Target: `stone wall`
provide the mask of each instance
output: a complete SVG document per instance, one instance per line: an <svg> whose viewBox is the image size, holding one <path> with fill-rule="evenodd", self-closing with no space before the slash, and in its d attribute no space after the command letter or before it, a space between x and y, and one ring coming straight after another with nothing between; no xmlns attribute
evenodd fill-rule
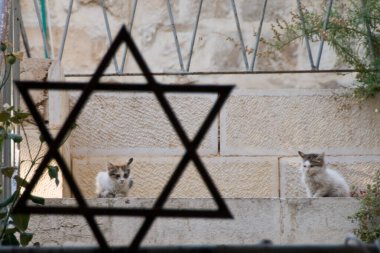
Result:
<svg viewBox="0 0 380 253"><path fill-rule="evenodd" d="M141 246L164 245L250 245L259 243L264 239L269 239L275 244L343 244L344 240L351 232L355 225L347 217L353 214L358 207L358 203L355 199L347 198L329 198L307 199L299 198L293 199L267 198L245 199L234 198L225 200L235 219L222 220L218 219L182 219L160 218L155 221ZM96 245L93 235L84 218L76 216L41 216L35 215L31 217L30 228L35 234L33 241L38 241L45 246L49 245L53 246ZM142 218L113 217L103 216L96 219L108 243L113 246L128 245L143 222ZM89 205L108 207L128 207L149 208L154 204L154 199L132 199L127 206L122 199L97 199L88 201ZM194 208L201 209L211 209L216 206L211 199L170 199L166 205L171 208L186 209ZM62 199L60 200L50 200L45 204L50 205L72 206L76 203L72 200Z"/></svg>
<svg viewBox="0 0 380 253"><path fill-rule="evenodd" d="M278 197L303 197L305 193L300 181L298 149L305 152L326 152L326 162L342 173L351 185L366 187L379 165L379 136L380 117L374 111L380 104L375 98L360 102L348 95L349 90L250 90L237 88L227 102L220 115L203 142L199 153L224 197L233 198ZM132 197L156 198L184 152L180 145L175 133L168 125L153 97L142 95L113 95L100 93L93 96L77 123L81 126L73 132L71 144L72 167L74 174L86 196L95 198L94 187L94 179L97 172L105 168L107 161L119 163L126 162L130 156L134 157L132 172L136 184L130 193ZM209 98L186 97L182 99L174 95L170 99L182 123L192 137L210 106ZM190 164L172 196L184 198L189 197L206 198L210 196L195 168Z"/></svg>

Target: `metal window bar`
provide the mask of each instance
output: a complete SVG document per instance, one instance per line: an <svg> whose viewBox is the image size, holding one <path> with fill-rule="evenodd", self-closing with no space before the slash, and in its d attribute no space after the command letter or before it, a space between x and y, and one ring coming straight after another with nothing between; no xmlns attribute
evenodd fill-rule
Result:
<svg viewBox="0 0 380 253"><path fill-rule="evenodd" d="M73 4L73 0L70 0L68 11L65 23L65 26L63 34L60 48L59 52L59 56L58 57L59 61L62 61L63 53L65 45L67 34L69 26L72 10Z"/></svg>
<svg viewBox="0 0 380 253"><path fill-rule="evenodd" d="M28 58L31 58L30 48L28 39L25 28L23 20L22 15L19 16L20 27L20 31L22 39L26 54ZM22 13L21 8L20 6L20 13Z"/></svg>
<svg viewBox="0 0 380 253"><path fill-rule="evenodd" d="M109 23L107 12L105 8L104 0L99 0L99 5L101 6L105 22L106 30L110 46L112 43L112 36ZM114 55L113 59L113 63L115 68L115 72L119 74L121 73L120 69L119 69L116 57L116 55Z"/></svg>
<svg viewBox="0 0 380 253"><path fill-rule="evenodd" d="M173 246L151 247L143 247L138 250L139 253L259 253L263 252L270 253L303 253L307 252L312 253L327 253L331 252L338 253L356 253L360 252L367 253L378 253L379 251L378 247L374 245L357 246L349 245L279 245L257 244L258 245L236 246L225 245L221 246L216 245L200 246ZM80 252L85 253L100 253L105 252L100 249L92 246L92 247L35 247L19 248L3 247L0 252L7 253L76 253ZM129 252L129 247L113 247L106 252Z"/></svg>
<svg viewBox="0 0 380 253"><path fill-rule="evenodd" d="M48 59L49 57L50 59L50 52L49 54L48 44L45 31L44 30L42 24L42 19L41 14L39 8L39 3L38 5L37 0L34 0L34 5L40 30L42 37L44 49L46 53Z"/></svg>
<svg viewBox="0 0 380 253"><path fill-rule="evenodd" d="M8 40L12 42L12 47L13 51L20 51L20 9L19 0L10 1L10 10L8 19L10 23L6 22L5 25L9 25ZM10 105L15 107L15 109L19 108L20 102L18 90L12 85L15 80L19 80L20 74L20 64L17 60L12 66L11 74L6 84L2 90L2 103L7 103ZM1 160L3 166L7 167L10 166L18 166L19 157L19 153L18 148L15 144L9 140L4 140L4 144L0 160ZM3 199L9 197L13 192L13 188L12 181L8 178L3 177L2 184L3 188L2 197ZM19 133L19 129L15 129L15 133Z"/></svg>
<svg viewBox="0 0 380 253"><path fill-rule="evenodd" d="M254 46L254 50L251 67L250 66L250 70L252 73L255 69L255 66L257 54L259 46L261 35L262 28L265 16L267 4L267 0L264 0L264 3L260 20L258 31L256 37L256 42Z"/></svg>
<svg viewBox="0 0 380 253"><path fill-rule="evenodd" d="M189 52L189 56L187 64L186 71L189 72L190 68L191 61L193 52L194 44L197 32L199 21L201 13L203 2L203 0L200 0L199 5L195 22L193 26L193 30L191 42Z"/></svg>
<svg viewBox="0 0 380 253"><path fill-rule="evenodd" d="M179 62L181 70L181 71L185 71L183 63L183 61L180 47L176 30L175 23L172 11L172 8L170 0L167 0L166 3L167 3L167 7L171 24L171 26L174 38L175 44L177 51Z"/></svg>
<svg viewBox="0 0 380 253"><path fill-rule="evenodd" d="M317 69L316 68L314 64L313 56L311 50L310 44L309 37L306 30L306 25L303 11L302 10L302 4L301 6L300 0L297 0L297 5L300 17L302 22L303 30L306 46L309 59L311 68L313 70Z"/></svg>
<svg viewBox="0 0 380 253"><path fill-rule="evenodd" d="M167 0L167 6L173 34L174 38L174 43L176 47L180 69L178 74L189 74L198 75L199 73L206 74L222 74L227 72L231 74L240 74L243 72L249 72L250 74L267 73L282 73L282 71L274 71L270 70L262 72L258 72L255 70L263 25L266 14L266 9L268 4L268 0L264 0L263 8L261 14L260 21L254 46L254 50L251 65L249 65L242 32L240 27L239 16L236 9L235 0L230 0L230 4L231 4L237 31L239 38L241 52L245 67L245 71L221 71L199 72L190 72L192 60L194 45L199 23L200 16L202 11L203 0L200 0L196 17L193 28L189 51L189 55L186 66L184 66L184 61L177 34L175 19L173 13L171 0ZM321 37L316 63L314 60L310 44L310 39L306 31L305 19L300 0L296 0L303 28L307 51L312 72L313 71L319 72L320 65L324 47L324 41ZM59 59L61 62L62 59L72 11L73 0L70 0L65 26L59 51ZM124 69L126 61L127 49L125 47L120 67L115 55L113 62L115 69L114 75L140 75L133 73L125 73ZM107 11L105 7L104 0L99 0L99 4L102 9L103 15L105 22L108 39L110 44L112 41L112 36ZM39 22L41 33L43 37L43 43L46 51L48 47L48 44L42 28L40 13L37 7L37 0L34 0L37 18ZM333 3L333 0L329 0L323 26L323 30L327 29ZM136 14L136 9L138 4L138 0L134 0L131 17L130 17L128 30L131 32L133 25ZM353 72L352 69L346 69L345 71L333 69L337 72ZM301 73L297 70L286 70L286 73ZM68 74L65 76L84 76L81 74ZM161 73L164 74L177 74L177 72L171 72L169 73ZM25 36L24 42L27 41L27 37ZM155 75L160 73L152 73Z"/></svg>
<svg viewBox="0 0 380 253"><path fill-rule="evenodd" d="M333 0L329 0L328 5L327 11L325 17L323 27L323 31L326 31L327 29L328 24L330 16L333 3ZM323 53L324 39L322 35L321 37L320 45L319 47L318 54L317 58L316 69L319 70L321 59L322 51Z"/></svg>
<svg viewBox="0 0 380 253"><path fill-rule="evenodd" d="M248 72L249 67L247 58L246 53L246 49L244 43L244 41L241 30L240 25L239 19L236 8L235 0L230 0L231 5L234 15L236 25L239 38L240 42L240 46L241 52L245 66L245 67Z"/></svg>
<svg viewBox="0 0 380 253"><path fill-rule="evenodd" d="M135 17L138 1L139 0L134 0L133 6L132 8L132 12L128 26L128 32L132 33L132 30ZM128 49L127 45L125 45L122 61L121 66L121 72L124 72L124 68L125 66L127 53Z"/></svg>

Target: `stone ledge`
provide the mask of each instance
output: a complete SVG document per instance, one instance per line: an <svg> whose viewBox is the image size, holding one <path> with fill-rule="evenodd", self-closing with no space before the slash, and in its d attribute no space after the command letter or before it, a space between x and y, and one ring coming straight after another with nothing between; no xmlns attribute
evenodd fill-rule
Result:
<svg viewBox="0 0 380 253"><path fill-rule="evenodd" d="M248 245L258 243L263 239L270 239L276 244L340 244L356 225L346 218L352 214L358 209L358 201L353 198L317 198L313 199L299 198L286 199L272 198L259 198L255 199L225 199L234 217L232 220L212 219L184 219L160 218L156 220L142 245L199 245L203 244L212 245ZM32 215L29 228L36 234L34 240L39 241L43 245L97 245L84 219L85 218L68 216L50 216ZM109 242L112 246L128 244L141 224L143 218L131 218L103 216L96 219ZM88 204L92 206L145 207L150 208L156 199L137 199L131 198L129 204L125 204L123 199L88 199ZM212 199L169 199L166 206L179 209L198 208L216 208ZM75 204L74 199L48 199L45 206L54 205L71 206Z"/></svg>

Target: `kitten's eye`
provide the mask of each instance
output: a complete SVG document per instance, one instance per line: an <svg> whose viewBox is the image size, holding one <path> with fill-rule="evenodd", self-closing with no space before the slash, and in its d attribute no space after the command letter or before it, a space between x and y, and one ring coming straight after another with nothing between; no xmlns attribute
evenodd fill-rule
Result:
<svg viewBox="0 0 380 253"><path fill-rule="evenodd" d="M127 178L129 176L126 174L124 174L124 178Z"/></svg>
<svg viewBox="0 0 380 253"><path fill-rule="evenodd" d="M311 168L315 166L314 165L310 165Z"/></svg>
<svg viewBox="0 0 380 253"><path fill-rule="evenodd" d="M302 166L305 168L308 166L304 165Z"/></svg>

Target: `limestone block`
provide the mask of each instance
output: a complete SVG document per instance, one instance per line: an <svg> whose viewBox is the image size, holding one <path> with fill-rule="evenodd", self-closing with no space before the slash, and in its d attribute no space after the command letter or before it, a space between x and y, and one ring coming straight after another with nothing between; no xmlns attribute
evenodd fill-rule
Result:
<svg viewBox="0 0 380 253"><path fill-rule="evenodd" d="M44 246L81 246L98 245L89 226L84 217L80 216L52 215L32 215L29 225L29 228L34 234L32 242L39 242ZM96 217L96 222L100 228L107 240L109 240L110 228L111 228L110 217L106 216ZM52 206L58 206L71 207L76 206L76 201L73 199L47 199L45 203L45 207ZM93 203L89 201L88 205L99 206L109 206L107 201L100 203Z"/></svg>
<svg viewBox="0 0 380 253"><path fill-rule="evenodd" d="M72 153L78 155L97 155L152 154L178 155L184 153L184 148L159 104L156 98L152 95L137 93L133 94L107 93L96 93L90 98L76 122L79 126L73 133L71 143ZM202 124L215 101L215 97L211 95L171 95L167 97L180 122L191 141ZM218 149L217 125L215 121L198 149L199 154L216 154ZM72 100L77 99L72 96ZM72 105L76 102L72 101Z"/></svg>
<svg viewBox="0 0 380 253"><path fill-rule="evenodd" d="M282 219L282 228L281 243L286 244L342 244L347 236L352 233L353 229L355 228L355 224L350 221L347 217L354 214L360 205L357 200L353 198L316 198L312 199L281 199Z"/></svg>
<svg viewBox="0 0 380 253"><path fill-rule="evenodd" d="M330 168L338 171L346 180L350 187L355 186L359 187L361 189L366 189L367 184L370 184L375 173L378 169L380 165L380 156L342 156L336 157L326 156L325 158L326 162ZM301 182L301 158L295 157L289 158L280 158L280 187L281 197L287 198L302 197L306 197L306 193L304 187Z"/></svg>
<svg viewBox="0 0 380 253"><path fill-rule="evenodd" d="M277 164L277 158L223 157L215 157L213 158L202 158L207 170L211 176L223 197L232 198L274 197L278 197L279 187L279 183ZM144 157L134 156L134 160L131 173L134 179L134 185L130 192L129 196L133 198L157 198L182 157ZM73 174L81 189L86 197L95 197L95 177L98 172L105 169L107 161L117 163L125 163L129 157L103 157L81 157L73 156ZM206 198L211 196L207 188L192 162L185 170L173 192L170 196L174 198Z"/></svg>
<svg viewBox="0 0 380 253"><path fill-rule="evenodd" d="M308 152L316 152L323 151L330 155L345 155L378 154L380 145L380 117L374 111L380 104L374 99L370 99L360 104L356 99L346 95L350 90L254 90L243 90L236 90L222 110L220 127L221 155L295 155L299 149Z"/></svg>

